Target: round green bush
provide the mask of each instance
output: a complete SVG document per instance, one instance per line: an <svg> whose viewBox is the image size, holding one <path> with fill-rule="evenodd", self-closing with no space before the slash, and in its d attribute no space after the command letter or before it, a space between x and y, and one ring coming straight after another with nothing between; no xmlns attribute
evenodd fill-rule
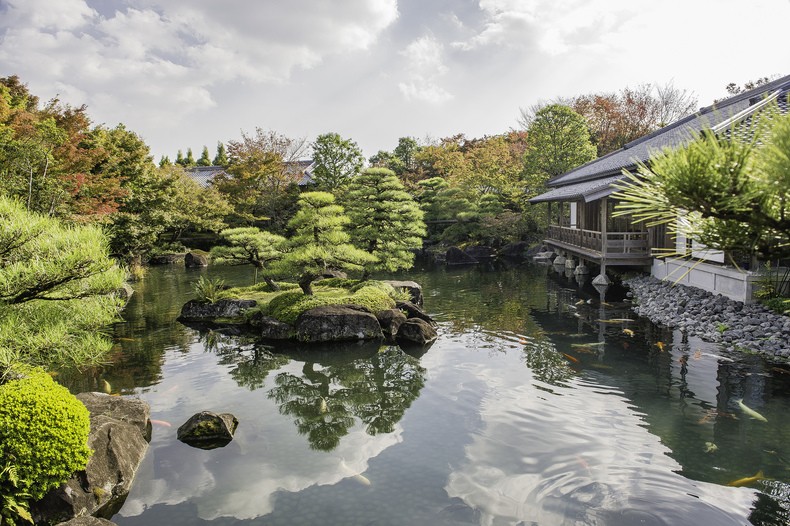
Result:
<svg viewBox="0 0 790 526"><path fill-rule="evenodd" d="M76 471L85 468L91 452L87 445L90 424L88 409L65 388L55 383L47 373L41 370L35 370L25 377L0 385L0 460L3 464L0 469L11 466L15 471L18 482L14 484L4 479L0 480L0 494L29 495L31 500L39 500L50 490L65 482Z"/></svg>

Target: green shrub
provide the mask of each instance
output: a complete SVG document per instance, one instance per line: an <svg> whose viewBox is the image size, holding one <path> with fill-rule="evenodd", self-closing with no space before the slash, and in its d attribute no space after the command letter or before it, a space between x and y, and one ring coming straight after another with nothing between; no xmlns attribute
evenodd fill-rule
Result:
<svg viewBox="0 0 790 526"><path fill-rule="evenodd" d="M779 314L790 315L790 298L776 297L777 298L764 299L760 302L769 309Z"/></svg>
<svg viewBox="0 0 790 526"><path fill-rule="evenodd" d="M42 370L34 369L25 377L0 385L0 457L4 463L0 468L0 505L4 520L13 523L16 517L25 518L16 507L26 508L28 503L40 499L50 490L65 482L76 471L85 468L91 452L87 445L89 429L89 414L84 405Z"/></svg>
<svg viewBox="0 0 790 526"><path fill-rule="evenodd" d="M199 280L193 285L194 292L200 302L209 303L214 303L223 297L223 293L225 289L224 280L219 278L215 279L208 278L205 276L200 276Z"/></svg>

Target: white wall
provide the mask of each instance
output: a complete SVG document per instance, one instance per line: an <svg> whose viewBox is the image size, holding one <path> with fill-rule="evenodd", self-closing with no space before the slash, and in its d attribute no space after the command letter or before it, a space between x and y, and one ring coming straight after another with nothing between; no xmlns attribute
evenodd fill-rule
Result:
<svg viewBox="0 0 790 526"><path fill-rule="evenodd" d="M714 293L723 295L735 300L750 303L754 302L753 294L757 287L755 282L759 280L759 274L702 262L679 259L654 259L652 264L651 275L658 279L664 279L684 285L696 287Z"/></svg>

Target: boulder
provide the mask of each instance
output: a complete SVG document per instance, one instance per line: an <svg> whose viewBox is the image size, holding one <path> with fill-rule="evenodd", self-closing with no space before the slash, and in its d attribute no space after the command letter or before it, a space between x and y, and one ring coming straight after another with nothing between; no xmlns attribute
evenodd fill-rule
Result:
<svg viewBox="0 0 790 526"><path fill-rule="evenodd" d="M423 300L422 287L417 283L413 281L384 280L383 282L388 284L396 289L404 289L409 293L411 302L419 306L423 305Z"/></svg>
<svg viewBox="0 0 790 526"><path fill-rule="evenodd" d="M513 259L523 259L528 256L527 252L529 249L529 244L525 241L516 241L518 242L509 243L499 250L498 256Z"/></svg>
<svg viewBox="0 0 790 526"><path fill-rule="evenodd" d="M434 327L429 323L424 320L417 318L410 318L400 325L396 338L399 344L425 346L434 342L438 336Z"/></svg>
<svg viewBox="0 0 790 526"><path fill-rule="evenodd" d="M380 325L375 316L363 307L356 305L329 305L311 309L303 313L296 319L296 339L303 342L321 342L378 339L383 337Z"/></svg>
<svg viewBox="0 0 790 526"><path fill-rule="evenodd" d="M399 309L391 309L378 312L376 316L381 328L381 330L386 340L391 342L395 341L396 336L400 327L407 319L406 315Z"/></svg>
<svg viewBox="0 0 790 526"><path fill-rule="evenodd" d="M112 396L101 393L84 393L76 396L86 405L90 413L90 432L87 444L94 452L84 470L77 473L59 488L51 491L40 501L30 507L36 522L53 523L90 515L107 518L112 517L123 505L135 475L148 447L150 435L149 406L141 400Z"/></svg>
<svg viewBox="0 0 790 526"><path fill-rule="evenodd" d="M105 519L89 516L83 516L74 518L65 522L61 522L55 526L116 526L115 523Z"/></svg>
<svg viewBox="0 0 790 526"><path fill-rule="evenodd" d="M191 300L184 305L178 318L179 321L203 322L211 322L218 318L235 318L241 316L245 310L256 306L257 302L253 300L224 299L213 303L208 303L195 300Z"/></svg>
<svg viewBox="0 0 790 526"><path fill-rule="evenodd" d="M177 439L193 447L207 450L225 446L231 441L238 425L238 419L230 413L217 414L209 411L203 411L194 415L177 429Z"/></svg>
<svg viewBox="0 0 790 526"><path fill-rule="evenodd" d="M149 265L160 265L177 264L183 262L186 254L162 254L160 255L151 256L148 261Z"/></svg>
<svg viewBox="0 0 790 526"><path fill-rule="evenodd" d="M291 339L294 335L294 327L287 323L278 320L272 317L264 315L260 312L256 312L249 320L250 325L260 329L260 336L265 339L276 340L284 340Z"/></svg>
<svg viewBox="0 0 790 526"><path fill-rule="evenodd" d="M476 245L467 247L464 251L465 253L473 258L478 261L482 261L492 259L496 256L496 251L492 247L480 245Z"/></svg>
<svg viewBox="0 0 790 526"><path fill-rule="evenodd" d="M321 274L320 278L334 278L347 279L347 274L341 270L333 269L325 269Z"/></svg>
<svg viewBox="0 0 790 526"><path fill-rule="evenodd" d="M457 247L450 247L446 252L445 257L445 261L447 265L468 265L480 263L475 258L469 255L459 248Z"/></svg>
<svg viewBox="0 0 790 526"><path fill-rule="evenodd" d="M410 302L406 301L396 301L396 308L404 312L408 319L416 318L421 319L432 325L436 325L434 321L424 310Z"/></svg>
<svg viewBox="0 0 790 526"><path fill-rule="evenodd" d="M184 260L185 267L189 268L193 268L208 267L208 258L206 255L194 252L190 252L185 255Z"/></svg>

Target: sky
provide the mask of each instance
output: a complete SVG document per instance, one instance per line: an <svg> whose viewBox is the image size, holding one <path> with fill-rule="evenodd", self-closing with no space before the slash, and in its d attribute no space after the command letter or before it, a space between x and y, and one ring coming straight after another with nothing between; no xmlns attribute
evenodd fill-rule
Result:
<svg viewBox="0 0 790 526"><path fill-rule="evenodd" d="M258 128L312 141L321 133L335 132L358 143L366 157L395 147L399 137L412 136L423 142L462 133L470 137L499 134L518 128L519 109L557 97L608 91L650 83L690 90L703 107L726 95L725 85L790 73L786 44L790 0L271 0L0 0L0 77L15 74L43 101L55 97L74 106L85 104L94 123L113 127L121 122L144 138L156 159L191 147L197 157L205 144L213 155L218 141L237 140Z"/></svg>

